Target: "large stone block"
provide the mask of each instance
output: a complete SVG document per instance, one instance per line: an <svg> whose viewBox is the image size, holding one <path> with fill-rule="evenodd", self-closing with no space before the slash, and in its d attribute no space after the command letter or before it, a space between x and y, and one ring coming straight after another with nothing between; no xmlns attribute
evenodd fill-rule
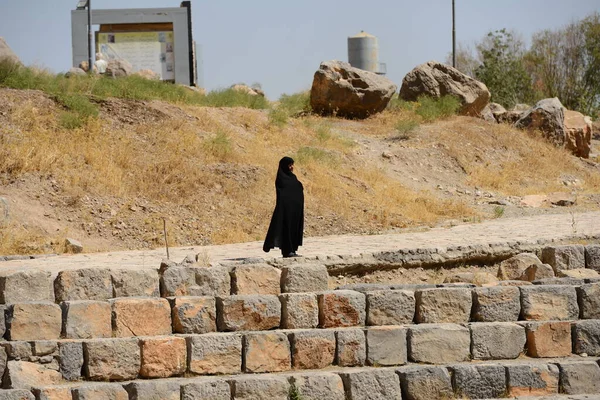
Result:
<svg viewBox="0 0 600 400"><path fill-rule="evenodd" d="M32 347L30 343L25 341L8 341L6 342L0 342L0 345L2 345L6 352L7 358L11 360L22 360L26 361L30 359L33 355L33 351Z"/></svg>
<svg viewBox="0 0 600 400"><path fill-rule="evenodd" d="M559 275L561 271L565 270L585 268L585 247L582 245L564 245L560 246L547 247L542 250L542 261L552 266L556 274Z"/></svg>
<svg viewBox="0 0 600 400"><path fill-rule="evenodd" d="M325 266L316 264L298 264L282 267L281 284L281 289L283 293L298 293L319 292L328 290L328 285L329 275Z"/></svg>
<svg viewBox="0 0 600 400"><path fill-rule="evenodd" d="M78 300L106 300L113 297L113 290L111 274L109 270L100 268L86 268L88 269L66 270L59 273L54 283L55 297L58 302Z"/></svg>
<svg viewBox="0 0 600 400"><path fill-rule="evenodd" d="M168 300L163 298L118 298L110 301L112 310L114 337L149 336L167 335L172 333L171 310Z"/></svg>
<svg viewBox="0 0 600 400"><path fill-rule="evenodd" d="M471 290L466 288L436 288L434 289L428 289L418 290L415 292L416 304L416 321L419 323L468 323L470 318L472 305L472 297Z"/></svg>
<svg viewBox="0 0 600 400"><path fill-rule="evenodd" d="M586 245L585 248L585 263L587 268L600 272L600 245Z"/></svg>
<svg viewBox="0 0 600 400"><path fill-rule="evenodd" d="M443 364L470 360L470 349L471 341L469 328L454 324L428 324L412 326L408 328L408 339L409 359L414 362L434 364Z"/></svg>
<svg viewBox="0 0 600 400"><path fill-rule="evenodd" d="M374 399L399 400L402 398L399 378L393 369L377 368L372 368L370 369L362 369L346 370L339 373L344 383L346 393L349 400L367 400Z"/></svg>
<svg viewBox="0 0 600 400"><path fill-rule="evenodd" d="M279 296L282 308L281 328L288 329L317 328L319 321L319 312L317 296L315 293L287 293Z"/></svg>
<svg viewBox="0 0 600 400"><path fill-rule="evenodd" d="M69 339L80 339L101 338L112 337L111 305L107 302L83 300L81 301L70 301L62 303L63 316L64 320L64 336Z"/></svg>
<svg viewBox="0 0 600 400"><path fill-rule="evenodd" d="M62 313L60 307L54 303L36 302L29 303L18 303L11 306L8 311L9 313L8 323L10 340L48 340L60 338L62 326Z"/></svg>
<svg viewBox="0 0 600 400"><path fill-rule="evenodd" d="M278 332L263 332L259 333L249 333L244 336L244 347L243 345L245 371L250 373L277 372L286 371L291 368L291 350L288 338L284 333Z"/></svg>
<svg viewBox="0 0 600 400"><path fill-rule="evenodd" d="M124 386L124 387L129 395L129 400L181 400L181 382L171 379L167 380L148 380L144 381L140 380L132 382Z"/></svg>
<svg viewBox="0 0 600 400"><path fill-rule="evenodd" d="M0 302L3 304L10 304L26 302L54 302L54 297L53 280L49 271L33 271L23 271L17 272L0 277Z"/></svg>
<svg viewBox="0 0 600 400"><path fill-rule="evenodd" d="M173 266L162 271L160 282L161 282L161 294L163 297L178 296L226 296L230 295L231 289L231 279L229 269L225 267L210 267L206 268L200 267L178 266Z"/></svg>
<svg viewBox="0 0 600 400"><path fill-rule="evenodd" d="M232 400L230 384L225 380L210 378L206 379L194 379L193 382L182 385L181 390L181 400Z"/></svg>
<svg viewBox="0 0 600 400"><path fill-rule="evenodd" d="M335 332L332 330L305 330L293 331L289 337L293 353L292 360L294 369L321 369L331 365L335 359L336 345Z"/></svg>
<svg viewBox="0 0 600 400"><path fill-rule="evenodd" d="M583 285L577 288L578 298L578 302L580 310L580 317L583 319L600 319L600 283L592 283Z"/></svg>
<svg viewBox="0 0 600 400"><path fill-rule="evenodd" d="M413 322L415 311L415 297L414 292L401 290L387 290L383 291L366 292L367 313L367 324L373 326L409 324Z"/></svg>
<svg viewBox="0 0 600 400"><path fill-rule="evenodd" d="M521 295L521 300L522 318L526 320L573 320L579 318L579 308L577 302L576 288L570 286L552 285L534 285L520 287Z"/></svg>
<svg viewBox="0 0 600 400"><path fill-rule="evenodd" d="M298 394L298 398L305 400L345 400L345 393L342 379L337 374L325 372L308 372L310 373L294 374L291 379L293 386Z"/></svg>
<svg viewBox="0 0 600 400"><path fill-rule="evenodd" d="M523 352L526 342L526 335L525 328L517 324L499 322L501 323L476 323L470 324L472 345L472 357L475 359L485 360L506 359L515 359Z"/></svg>
<svg viewBox="0 0 600 400"><path fill-rule="evenodd" d="M59 363L60 371L64 379L70 381L75 381L80 379L82 375L82 369L84 365L83 343L79 342L68 342L60 342L59 347Z"/></svg>
<svg viewBox="0 0 600 400"><path fill-rule="evenodd" d="M478 287L473 290L473 320L481 322L504 322L517 321L519 317L521 309L520 292L518 287L510 286L498 286L494 287Z"/></svg>
<svg viewBox="0 0 600 400"><path fill-rule="evenodd" d="M398 326L381 326L379 327L372 327L366 330L367 360L368 364L374 366L387 366L402 365L407 362L407 328Z"/></svg>
<svg viewBox="0 0 600 400"><path fill-rule="evenodd" d="M258 376L244 375L231 380L233 385L234 399L237 400L288 400L288 396L290 391L290 384L286 376L270 375Z"/></svg>
<svg viewBox="0 0 600 400"><path fill-rule="evenodd" d="M560 372L560 378L559 382L560 386L560 392L571 395L600 393L600 367L596 361L579 361L577 362L560 362L558 365Z"/></svg>
<svg viewBox="0 0 600 400"><path fill-rule="evenodd" d="M5 348L6 347L0 347L0 377L4 376L8 359L7 352Z"/></svg>
<svg viewBox="0 0 600 400"><path fill-rule="evenodd" d="M570 355L572 350L571 331L571 322L551 321L549 322L539 322L529 323L526 325L527 337L527 352L530 357L566 357Z"/></svg>
<svg viewBox="0 0 600 400"><path fill-rule="evenodd" d="M241 372L242 362L242 336L238 334L208 333L210 334L196 335L187 337L190 354L189 368L190 372L203 375L208 374L232 374Z"/></svg>
<svg viewBox="0 0 600 400"><path fill-rule="evenodd" d="M452 366L454 387L456 392L470 399L487 399L503 397L507 389L504 366L499 365L479 364L477 365L462 365Z"/></svg>
<svg viewBox="0 0 600 400"><path fill-rule="evenodd" d="M91 380L113 380L117 381L135 379L139 374L141 363L140 347L136 338L121 338L117 339L97 339L84 342L84 350L85 368L86 376Z"/></svg>
<svg viewBox="0 0 600 400"><path fill-rule="evenodd" d="M346 290L339 290L335 291L328 291L318 294L319 312L319 316L320 326L324 328L362 326L365 324L366 310L366 304L365 295L358 292Z"/></svg>
<svg viewBox="0 0 600 400"><path fill-rule="evenodd" d="M559 385L559 370L557 366L553 364L533 364L511 365L506 365L507 379L507 394L509 397L524 396L544 396L557 394Z"/></svg>
<svg viewBox="0 0 600 400"><path fill-rule="evenodd" d="M235 295L222 298L217 298L217 324L220 331L232 331L255 330L253 331L267 330L279 327L281 315L281 305L277 296L271 295Z"/></svg>
<svg viewBox="0 0 600 400"><path fill-rule="evenodd" d="M276 295L280 294L281 278L281 270L266 264L254 264L250 265L244 265L236 266L232 272L232 282L233 294L242 295L260 294L263 295Z"/></svg>
<svg viewBox="0 0 600 400"><path fill-rule="evenodd" d="M585 320L583 321L578 321L574 323L572 328L573 346L573 353L583 355L581 354L586 354L589 356L600 356L600 320Z"/></svg>
<svg viewBox="0 0 600 400"><path fill-rule="evenodd" d="M173 330L175 333L190 334L201 334L216 331L216 303L214 297L202 296L204 297L178 297L170 299L172 307Z"/></svg>
<svg viewBox="0 0 600 400"><path fill-rule="evenodd" d="M159 285L159 274L157 269L143 269L139 270L127 269L115 269L111 271L113 288L114 292L113 297L156 297L160 296Z"/></svg>
<svg viewBox="0 0 600 400"><path fill-rule="evenodd" d="M365 334L363 330L358 328L350 328L336 331L336 339L337 343L336 356L336 365L349 367L352 366L360 366L364 365L366 358L366 345Z"/></svg>
<svg viewBox="0 0 600 400"><path fill-rule="evenodd" d="M30 390L35 387L60 384L62 380L61 374L40 364L23 361L8 361L4 377L4 387L8 389L26 389Z"/></svg>
<svg viewBox="0 0 600 400"><path fill-rule="evenodd" d="M452 398L454 394L450 375L447 369L443 367L425 366L411 366L398 369L402 390L403 398L410 400L424 400Z"/></svg>
<svg viewBox="0 0 600 400"><path fill-rule="evenodd" d="M501 262L498 271L498 278L505 280L525 280L527 268L528 269L533 266L541 265L542 263L536 255L532 253L520 253Z"/></svg>
<svg viewBox="0 0 600 400"><path fill-rule="evenodd" d="M29 390L23 389L16 389L12 390L4 390L0 391L0 400L36 400L33 394Z"/></svg>
<svg viewBox="0 0 600 400"><path fill-rule="evenodd" d="M49 387L39 388L35 388L32 390L37 400L73 400L71 388L70 386L51 386Z"/></svg>
<svg viewBox="0 0 600 400"><path fill-rule="evenodd" d="M98 383L96 384L88 384L73 388L73 400L130 400L127 392L120 384L102 383Z"/></svg>
<svg viewBox="0 0 600 400"><path fill-rule="evenodd" d="M186 370L187 364L187 352L186 341L183 337L172 337L152 338L144 338L140 339L141 351L141 363L140 376L144 378L165 378L178 375L182 375Z"/></svg>

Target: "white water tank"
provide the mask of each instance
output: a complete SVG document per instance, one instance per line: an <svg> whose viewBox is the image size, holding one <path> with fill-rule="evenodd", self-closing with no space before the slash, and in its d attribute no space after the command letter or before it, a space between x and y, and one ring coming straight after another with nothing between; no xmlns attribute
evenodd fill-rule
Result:
<svg viewBox="0 0 600 400"><path fill-rule="evenodd" d="M385 74L385 67L379 63L379 54L378 41L377 37L362 31L357 36L348 37L348 61L353 67L380 74Z"/></svg>

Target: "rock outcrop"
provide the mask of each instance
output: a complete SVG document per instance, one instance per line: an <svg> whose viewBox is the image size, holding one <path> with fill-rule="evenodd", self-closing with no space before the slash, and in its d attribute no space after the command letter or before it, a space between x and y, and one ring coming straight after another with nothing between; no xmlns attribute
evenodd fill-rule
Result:
<svg viewBox="0 0 600 400"><path fill-rule="evenodd" d="M565 126L565 147L575 155L580 157L587 158L589 157L591 145L592 127L592 123L591 118L576 111L565 110L564 124Z"/></svg>
<svg viewBox="0 0 600 400"><path fill-rule="evenodd" d="M548 98L540 101L533 107L523 114L515 124L516 127L531 130L540 130L545 138L557 146L561 147L565 145L565 125L564 123L565 115L563 106L558 98Z"/></svg>
<svg viewBox="0 0 600 400"><path fill-rule="evenodd" d="M15 54L9 46L4 39L5 38L0 37L0 62L5 61L13 62L13 63L17 64L21 64L21 62L17 55Z"/></svg>
<svg viewBox="0 0 600 400"><path fill-rule="evenodd" d="M252 96L260 96L265 97L265 93L261 89L248 86L244 84L235 84L231 86L231 89L240 92L248 94Z"/></svg>

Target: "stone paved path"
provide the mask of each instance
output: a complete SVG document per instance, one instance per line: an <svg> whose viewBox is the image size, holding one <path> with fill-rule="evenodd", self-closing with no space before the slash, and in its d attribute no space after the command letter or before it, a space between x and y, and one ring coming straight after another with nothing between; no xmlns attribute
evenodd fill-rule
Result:
<svg viewBox="0 0 600 400"><path fill-rule="evenodd" d="M298 252L304 256L331 255L357 256L382 251L394 251L402 249L434 248L467 245L499 243L513 241L535 241L539 239L552 240L563 240L594 237L600 238L600 211L574 214L555 214L523 217L516 219L498 219L475 224L458 225L450 228L435 228L419 232L364 236L347 235L305 238L304 246ZM54 271L86 267L117 268L157 268L161 260L166 257L165 248L153 250L142 250L57 256L37 259L0 262L0 275L27 268L41 268ZM200 257L213 263L252 257L272 258L280 256L277 248L269 253L262 252L262 241L235 244L206 246L170 248L170 255L172 260L179 262L186 256L200 253Z"/></svg>

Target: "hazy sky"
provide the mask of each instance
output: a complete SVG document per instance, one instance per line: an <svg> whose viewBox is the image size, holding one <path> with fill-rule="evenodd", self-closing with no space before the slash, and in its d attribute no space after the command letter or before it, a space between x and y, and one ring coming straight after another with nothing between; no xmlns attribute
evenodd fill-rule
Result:
<svg viewBox="0 0 600 400"><path fill-rule="evenodd" d="M192 0L194 38L201 47L204 67L203 80L207 89L225 88L236 82L260 83L270 99L275 100L283 93L289 94L310 88L313 76L322 61L337 59L347 61L347 38L363 30L379 37L380 61L387 64L388 77L400 85L405 74L417 65L430 60L444 60L451 48L451 0L347 0L343 1L309 0L288 1L284 0ZM0 0L0 33L24 63L44 66L55 72L66 71L71 67L70 11L75 8L77 0ZM504 28L516 30L527 40L538 30L558 28L600 10L600 0L456 0L457 42L472 44L490 31ZM92 0L93 8L179 7L179 0Z"/></svg>

